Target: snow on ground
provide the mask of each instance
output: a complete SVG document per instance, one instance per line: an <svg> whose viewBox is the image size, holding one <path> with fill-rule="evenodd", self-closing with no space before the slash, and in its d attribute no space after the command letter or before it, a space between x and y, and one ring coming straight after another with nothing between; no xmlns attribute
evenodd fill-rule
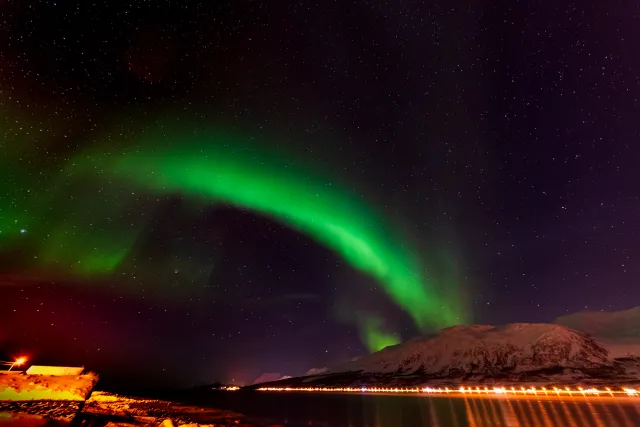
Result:
<svg viewBox="0 0 640 427"><path fill-rule="evenodd" d="M91 373L84 375L66 375L60 376L38 375L29 375L25 373L14 372L2 372L0 375L0 400L7 401L57 400L74 401L85 401L98 381L98 375Z"/></svg>
<svg viewBox="0 0 640 427"><path fill-rule="evenodd" d="M7 422L20 424L27 421L27 425L36 425L38 420L43 420L62 424L72 422L80 411L84 401L42 400L34 400L12 401L0 400L0 414L6 414ZM0 426L2 426L3 417L0 417Z"/></svg>
<svg viewBox="0 0 640 427"><path fill-rule="evenodd" d="M127 397L104 392L96 391L86 403L80 416L82 419L91 421L89 425L105 425L100 423L101 420L110 420L116 425L122 427L149 426L172 427L199 427L212 426L223 427L227 426L242 427L251 427L255 425L250 423L241 415L231 411L209 408L204 408L178 404L173 402L150 399Z"/></svg>
<svg viewBox="0 0 640 427"><path fill-rule="evenodd" d="M225 410L192 406L166 401L122 396L98 391L94 391L88 401L38 400L30 400L14 401L0 400L0 426L24 426L67 425L72 422L85 426L96 427L209 427L256 427L240 414Z"/></svg>

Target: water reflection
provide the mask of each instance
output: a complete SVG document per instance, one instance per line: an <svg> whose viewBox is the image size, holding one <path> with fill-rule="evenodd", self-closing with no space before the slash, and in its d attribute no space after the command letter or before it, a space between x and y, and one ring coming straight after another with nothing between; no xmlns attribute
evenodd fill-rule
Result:
<svg viewBox="0 0 640 427"><path fill-rule="evenodd" d="M571 400L567 401L550 400L506 399L464 399L464 403L466 422L468 427L494 427L498 426L513 427L544 427L551 426L574 427L609 427L613 426L628 427L640 427L640 414L636 404L606 402L606 403ZM486 416L489 412L493 416Z"/></svg>
<svg viewBox="0 0 640 427"><path fill-rule="evenodd" d="M239 412L264 425L280 425L291 427L491 427L640 427L640 400L605 397L586 398L577 396L560 399L555 396L508 397L472 396L457 398L418 396L355 394L344 395L334 394L277 394L226 393L218 395L212 400L211 395L207 395L209 405Z"/></svg>
<svg viewBox="0 0 640 427"><path fill-rule="evenodd" d="M566 427L640 427L640 413L637 402L589 401L574 399L559 400L555 399L471 398L456 399L440 398L391 398L387 396L367 396L361 398L359 402L362 406L363 419L353 418L345 425L352 427L407 427L420 426L443 427L547 427L551 426ZM329 423L332 427L343 425L337 420ZM309 422L308 426L322 425Z"/></svg>

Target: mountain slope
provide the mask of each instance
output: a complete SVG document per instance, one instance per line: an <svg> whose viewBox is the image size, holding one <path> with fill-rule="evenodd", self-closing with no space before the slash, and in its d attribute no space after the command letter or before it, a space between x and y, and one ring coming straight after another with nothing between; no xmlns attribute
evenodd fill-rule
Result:
<svg viewBox="0 0 640 427"><path fill-rule="evenodd" d="M380 351L330 369L324 374L294 378L264 385L278 387L334 387L375 385L411 386L427 384L502 383L589 384L638 383L640 359L631 358L610 360L608 349L585 334L560 325L552 324L510 324L502 326L477 325L452 327L441 330L437 335L418 338L398 345L388 347Z"/></svg>
<svg viewBox="0 0 640 427"><path fill-rule="evenodd" d="M419 371L432 375L471 374L489 375L507 370L513 372L521 372L560 366L574 368L594 368L607 362L607 350L599 344L583 334L560 325L540 324L510 324L503 326L474 325L470 326L456 326L444 329L438 335L415 339L406 343L386 348L362 359L336 367L331 372L362 371L380 373L412 373Z"/></svg>

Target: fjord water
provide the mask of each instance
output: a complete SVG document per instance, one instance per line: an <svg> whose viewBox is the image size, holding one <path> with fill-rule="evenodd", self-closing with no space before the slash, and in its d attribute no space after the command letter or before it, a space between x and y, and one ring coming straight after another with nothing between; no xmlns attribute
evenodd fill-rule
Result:
<svg viewBox="0 0 640 427"><path fill-rule="evenodd" d="M455 398L399 395L369 395L282 393L266 393L222 392L211 395L207 405L237 411L256 421L267 425L273 424L291 427L450 427L545 427L549 426L566 427L640 427L640 399L594 398L572 397L561 400L538 398Z"/></svg>

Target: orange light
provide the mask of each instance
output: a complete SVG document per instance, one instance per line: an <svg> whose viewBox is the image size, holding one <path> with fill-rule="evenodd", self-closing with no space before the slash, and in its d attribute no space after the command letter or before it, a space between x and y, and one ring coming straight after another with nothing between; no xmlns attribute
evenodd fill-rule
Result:
<svg viewBox="0 0 640 427"><path fill-rule="evenodd" d="M27 360L27 358L25 357L20 357L16 359L14 363L15 366L20 366L24 364Z"/></svg>
<svg viewBox="0 0 640 427"><path fill-rule="evenodd" d="M561 398L564 396L572 396L581 395L585 397L608 395L612 397L617 396L621 396L637 398L640 397L640 390L630 388L626 388L619 390L612 390L609 386L602 390L595 388L590 388L586 389L581 387L574 389L567 387L563 389L554 386L552 391L544 387L540 389L520 387L510 387L510 390L504 387L483 388L478 387L462 386L458 388L437 388L425 386L421 388L391 388L372 386L374 387L346 388L331 388L327 387L319 388L294 388L288 387L284 388L266 387L257 389L263 391L292 391L325 392L334 392L343 393L348 392L371 393L422 393L426 394L467 395L481 394L498 395L530 396L533 395L537 396L540 391L550 398Z"/></svg>

